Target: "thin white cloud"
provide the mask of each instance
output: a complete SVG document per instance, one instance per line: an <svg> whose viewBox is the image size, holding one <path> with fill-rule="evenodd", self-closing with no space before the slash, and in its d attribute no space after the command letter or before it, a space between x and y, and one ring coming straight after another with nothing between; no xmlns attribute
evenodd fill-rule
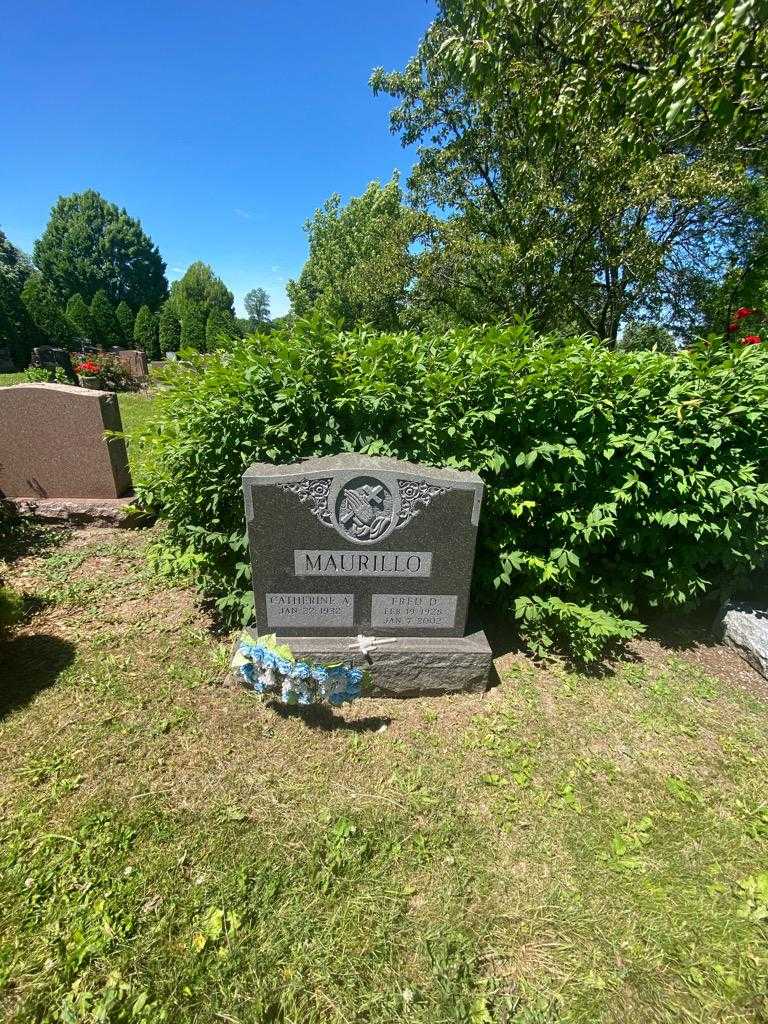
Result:
<svg viewBox="0 0 768 1024"><path fill-rule="evenodd" d="M254 219L248 211L238 208L234 208L234 214L241 219L250 220Z"/></svg>

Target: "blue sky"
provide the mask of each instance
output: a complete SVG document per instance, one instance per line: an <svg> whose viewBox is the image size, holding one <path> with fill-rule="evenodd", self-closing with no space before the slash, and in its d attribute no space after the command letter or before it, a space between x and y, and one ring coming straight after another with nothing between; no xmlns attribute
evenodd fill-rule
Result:
<svg viewBox="0 0 768 1024"><path fill-rule="evenodd" d="M400 68L414 52L435 8L425 0L313 0L186 0L96 0L25 2L5 0L0 25L0 88L2 123L0 138L0 226L14 243L29 252L58 196L92 187L136 216L161 250L171 281L197 258L210 263L240 300L249 288L263 285L271 295L274 315L287 311L284 281L299 272L307 253L303 223L332 192L356 195L373 179L387 180L396 167L406 174L414 158L388 130L389 97L374 98L367 84L372 67Z"/></svg>

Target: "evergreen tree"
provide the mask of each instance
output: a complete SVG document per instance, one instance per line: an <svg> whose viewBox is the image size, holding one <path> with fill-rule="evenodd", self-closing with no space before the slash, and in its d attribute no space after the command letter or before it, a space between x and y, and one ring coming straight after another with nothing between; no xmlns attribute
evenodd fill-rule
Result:
<svg viewBox="0 0 768 1024"><path fill-rule="evenodd" d="M139 310L135 320L133 336L135 345L146 353L149 359L160 359L157 318L145 304Z"/></svg>
<svg viewBox="0 0 768 1024"><path fill-rule="evenodd" d="M227 311L234 316L234 296L221 279L216 276L211 267L199 261L190 265L182 278L172 284L169 300L174 307L179 318L183 323L185 310L190 305L197 305L205 307L205 319L213 308Z"/></svg>
<svg viewBox="0 0 768 1024"><path fill-rule="evenodd" d="M125 300L121 300L115 310L115 316L122 334L124 343L129 347L132 342L134 329L135 315L131 308Z"/></svg>
<svg viewBox="0 0 768 1024"><path fill-rule="evenodd" d="M22 298L22 291L25 284L32 274L32 266L27 257L7 239L0 229L0 346L9 348L14 365L21 369L28 365L31 348L45 340L39 329L32 320Z"/></svg>
<svg viewBox="0 0 768 1024"><path fill-rule="evenodd" d="M206 345L207 351L213 351L233 341L239 334L235 320L228 312L214 308L209 314L206 323Z"/></svg>
<svg viewBox="0 0 768 1024"><path fill-rule="evenodd" d="M102 346L107 347L119 345L121 338L120 328L116 318L114 309L105 292L101 289L96 292L93 298L90 309L94 331L94 341Z"/></svg>
<svg viewBox="0 0 768 1024"><path fill-rule="evenodd" d="M78 291L89 303L101 289L114 305L124 298L135 310L144 303L156 309L167 294L166 268L157 248L142 229L140 222L92 189L81 193L60 198L53 208L45 231L34 247L35 264L63 301Z"/></svg>
<svg viewBox="0 0 768 1024"><path fill-rule="evenodd" d="M181 323L181 348L189 347L201 351L206 351L206 328L209 317L213 311L224 313L232 320L234 319L234 296L208 265L199 261L190 265L181 279L172 284L168 304L173 310Z"/></svg>
<svg viewBox="0 0 768 1024"><path fill-rule="evenodd" d="M89 343L93 343L95 331L90 309L81 295L77 292L68 300L66 308L66 315L78 337Z"/></svg>
<svg viewBox="0 0 768 1024"><path fill-rule="evenodd" d="M206 327L207 319L204 305L191 304L186 308L181 325L181 349L190 348L202 352L206 351Z"/></svg>
<svg viewBox="0 0 768 1024"><path fill-rule="evenodd" d="M70 349L74 344L75 332L61 309L55 292L39 273L33 273L27 280L21 292L21 298L31 319L43 336L37 340L41 344L49 344Z"/></svg>
<svg viewBox="0 0 768 1024"><path fill-rule="evenodd" d="M159 342L161 358L165 356L165 352L177 352L181 343L181 326L180 321L172 305L167 300L161 308L159 315Z"/></svg>

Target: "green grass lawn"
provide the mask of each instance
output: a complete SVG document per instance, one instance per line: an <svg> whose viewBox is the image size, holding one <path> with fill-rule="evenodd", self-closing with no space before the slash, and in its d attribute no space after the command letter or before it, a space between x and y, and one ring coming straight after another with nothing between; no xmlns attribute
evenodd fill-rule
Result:
<svg viewBox="0 0 768 1024"><path fill-rule="evenodd" d="M130 467L134 482L140 477L144 452L138 433L153 422L158 417L158 404L156 395L151 392L127 392L118 394L118 399L123 427L126 439Z"/></svg>
<svg viewBox="0 0 768 1024"><path fill-rule="evenodd" d="M24 372L19 372L17 373L6 373L0 374L0 387L6 387L25 382L26 380L26 376Z"/></svg>
<svg viewBox="0 0 768 1024"><path fill-rule="evenodd" d="M647 640L634 647L634 658L594 677L538 667L518 655L499 662L502 683L487 694L404 700L362 700L340 714L307 716L278 709L223 681L231 638L217 640L188 590L170 587L152 575L142 550L157 532L76 531L61 545L9 564L7 578L30 594L30 620L0 646L0 907L0 1016L5 1022L245 1022L427 1024L553 1024L557 1022L756 1022L768 1020L768 803L768 703L765 686L733 653L692 634L677 634L671 647Z"/></svg>

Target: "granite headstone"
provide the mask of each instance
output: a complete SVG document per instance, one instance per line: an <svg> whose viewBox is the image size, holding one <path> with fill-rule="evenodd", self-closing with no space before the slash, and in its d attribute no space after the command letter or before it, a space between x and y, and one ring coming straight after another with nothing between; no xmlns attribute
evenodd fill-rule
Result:
<svg viewBox="0 0 768 1024"><path fill-rule="evenodd" d="M14 372L16 368L12 359L10 349L4 346L0 346L0 373L10 373Z"/></svg>
<svg viewBox="0 0 768 1024"><path fill-rule="evenodd" d="M45 369L54 372L58 369L62 369L68 378L74 381L75 377L70 354L66 349L52 346L39 346L32 349L31 358L31 363L33 367Z"/></svg>
<svg viewBox="0 0 768 1024"><path fill-rule="evenodd" d="M132 488L125 445L121 438L105 437L105 431L122 431L122 426L117 398L113 393L83 389L67 385L29 383L0 389L0 496L7 498L121 498Z"/></svg>
<svg viewBox="0 0 768 1024"><path fill-rule="evenodd" d="M143 350L137 349L127 349L113 348L107 354L121 364L128 375L135 380L145 380L148 376L148 363L146 354Z"/></svg>
<svg viewBox="0 0 768 1024"><path fill-rule="evenodd" d="M257 632L284 636L297 654L345 661L355 649L349 638L362 636L384 639L368 657L378 689L402 693L485 688L490 670L491 652L482 631L467 632L470 587L483 487L477 474L346 453L285 466L255 464L244 473L243 482L252 568Z"/></svg>

